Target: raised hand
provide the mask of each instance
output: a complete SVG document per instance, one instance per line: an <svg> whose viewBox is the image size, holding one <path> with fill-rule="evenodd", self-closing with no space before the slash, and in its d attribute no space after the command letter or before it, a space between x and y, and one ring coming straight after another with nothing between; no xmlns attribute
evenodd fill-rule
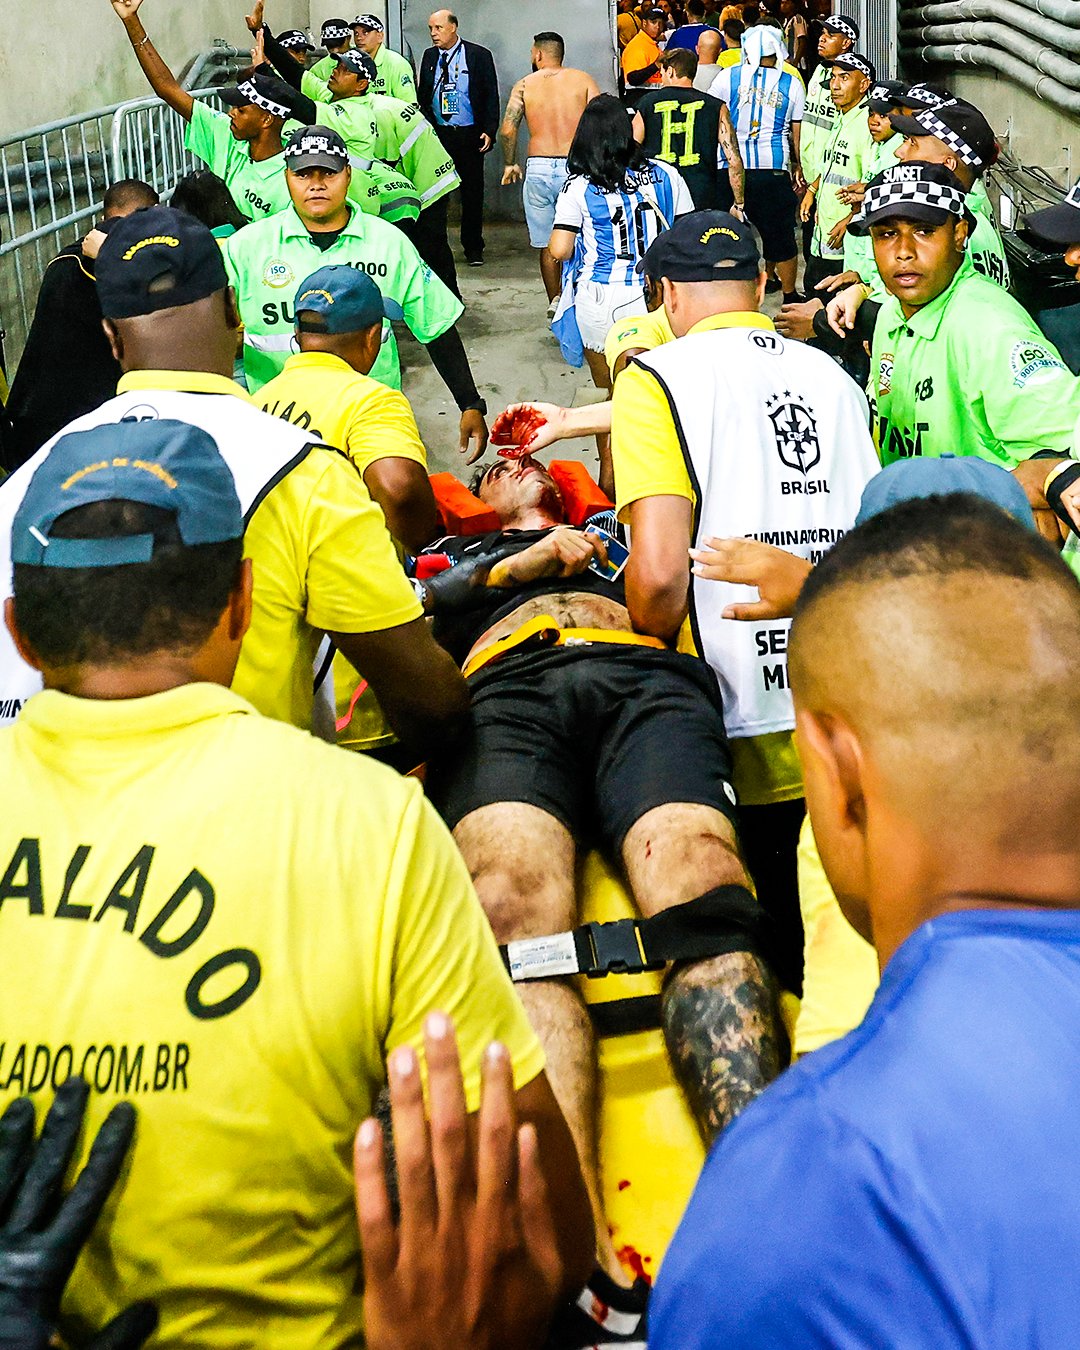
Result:
<svg viewBox="0 0 1080 1350"><path fill-rule="evenodd" d="M475 1146L471 1141L458 1050L449 1018L435 1012L424 1025L430 1121L425 1113L418 1058L410 1046L393 1051L388 1065L394 1138L400 1190L400 1220L395 1224L385 1176L382 1131L375 1119L365 1121L358 1132L355 1151L357 1214L364 1264L365 1341L370 1350L427 1350L434 1346L452 1346L457 1350L499 1350L510 1345L525 1350L541 1344L564 1275L533 1127L517 1127L512 1069L507 1049L496 1042L484 1055L482 1091Z"/></svg>

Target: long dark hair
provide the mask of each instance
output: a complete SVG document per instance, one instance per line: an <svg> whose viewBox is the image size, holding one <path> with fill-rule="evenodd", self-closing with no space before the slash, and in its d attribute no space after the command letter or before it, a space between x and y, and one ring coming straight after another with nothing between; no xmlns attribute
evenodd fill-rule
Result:
<svg viewBox="0 0 1080 1350"><path fill-rule="evenodd" d="M606 93L592 98L583 111L567 159L568 173L582 175L607 193L623 189L628 169L643 169L649 160L642 147L633 139L631 117L617 98Z"/></svg>
<svg viewBox="0 0 1080 1350"><path fill-rule="evenodd" d="M238 209L225 182L211 171L203 169L191 172L177 183L170 201L170 205L194 217L211 229L230 224L237 230L248 224L248 219Z"/></svg>

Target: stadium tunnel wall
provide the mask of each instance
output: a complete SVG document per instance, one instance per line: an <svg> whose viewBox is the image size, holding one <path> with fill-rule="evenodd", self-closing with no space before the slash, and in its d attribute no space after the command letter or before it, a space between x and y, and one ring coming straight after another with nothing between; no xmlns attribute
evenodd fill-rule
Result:
<svg viewBox="0 0 1080 1350"><path fill-rule="evenodd" d="M1023 164L1040 166L1061 183L1071 184L1080 174L1080 2L1067 0L899 0L900 60L906 72L942 84L978 105L988 117L1012 157Z"/></svg>
<svg viewBox="0 0 1080 1350"><path fill-rule="evenodd" d="M150 92L133 54L122 25L106 0L38 0L31 11L24 10L19 23L7 22L0 50L0 135L15 135L24 129L125 100L146 97ZM251 40L243 21L244 7L232 0L158 0L140 11L154 44L180 79L197 53L212 46L215 37L244 48ZM323 9L309 0L269 0L269 20L275 28L309 25L312 9Z"/></svg>

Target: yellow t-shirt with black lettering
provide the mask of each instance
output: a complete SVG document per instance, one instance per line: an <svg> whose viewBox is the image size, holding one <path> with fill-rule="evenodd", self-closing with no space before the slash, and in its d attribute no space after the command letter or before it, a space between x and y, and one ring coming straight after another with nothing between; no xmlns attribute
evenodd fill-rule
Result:
<svg viewBox="0 0 1080 1350"><path fill-rule="evenodd" d="M656 380L641 367L632 364L623 371L614 385L612 417L612 450L619 520L629 523L629 508L635 501L654 496L678 496L694 503L696 499L667 400ZM797 799L803 795L802 772L791 731L783 731L731 739L735 785L743 805L761 805ZM705 318L690 331L701 332L733 326L756 326L764 322L758 314L726 313ZM679 633L678 648L698 656L688 617Z"/></svg>
<svg viewBox="0 0 1080 1350"><path fill-rule="evenodd" d="M403 394L353 370L344 359L328 352L296 353L288 359L281 374L261 389L255 398L262 410L311 432L329 444L342 450L362 475L381 459L399 458L415 462L426 471L426 452L409 402ZM373 692L367 688L358 700L353 698L362 678L353 665L338 651L332 669L337 720L349 722L338 734L338 743L354 749L370 749L393 742L395 738Z"/></svg>
<svg viewBox="0 0 1080 1350"><path fill-rule="evenodd" d="M86 1141L118 1099L132 1099L139 1113L133 1154L64 1296L66 1326L97 1327L134 1299L153 1299L162 1317L155 1345L211 1350L252 1346L302 1350L360 1344L362 1314L351 1164L352 1140L384 1080L385 1055L401 1043L422 1047L423 1017L442 1009L456 1022L471 1110L479 1103L479 1058L490 1039L508 1044L519 1088L541 1073L543 1056L503 966L462 858L416 782L266 718L224 687L195 683L142 699L91 702L49 690L33 697L13 725L0 731L0 949L7 954L0 989L0 1106L29 1091L41 1117L60 1081L80 1071L91 1085Z"/></svg>
<svg viewBox="0 0 1080 1350"><path fill-rule="evenodd" d="M353 370L345 360L331 353L311 351L294 354L287 360L281 374L260 389L255 398L262 410L296 425L344 452L363 476L370 465L382 458L405 458L426 467L426 453L409 403L403 394Z"/></svg>

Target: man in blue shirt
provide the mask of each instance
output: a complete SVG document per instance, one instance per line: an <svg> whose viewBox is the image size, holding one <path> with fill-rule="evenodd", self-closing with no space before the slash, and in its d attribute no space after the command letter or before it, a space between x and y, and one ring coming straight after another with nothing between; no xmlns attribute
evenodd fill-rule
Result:
<svg viewBox="0 0 1080 1350"><path fill-rule="evenodd" d="M500 119L500 99L493 57L489 49L459 38L457 17L445 8L430 15L428 25L433 45L423 53L418 88L421 110L434 125L440 140L453 160L461 181L461 244L469 265L483 265L484 156L492 149Z"/></svg>
<svg viewBox="0 0 1080 1350"><path fill-rule="evenodd" d="M877 949L884 977L862 1025L844 1039L803 1059L748 1108L715 1145L661 1272L650 1310L650 1350L858 1350L886 1346L935 1350L1056 1350L1078 1344L1080 1244L1080 791L1080 587L1051 547L989 503L953 494L894 506L846 535L808 576L790 633L789 663L808 806L822 860L845 916Z"/></svg>
<svg viewBox="0 0 1080 1350"><path fill-rule="evenodd" d="M688 0L685 7L686 23L675 29L668 39L665 47L666 51L682 48L695 52L699 36L708 28L704 21L706 12L704 0Z"/></svg>

